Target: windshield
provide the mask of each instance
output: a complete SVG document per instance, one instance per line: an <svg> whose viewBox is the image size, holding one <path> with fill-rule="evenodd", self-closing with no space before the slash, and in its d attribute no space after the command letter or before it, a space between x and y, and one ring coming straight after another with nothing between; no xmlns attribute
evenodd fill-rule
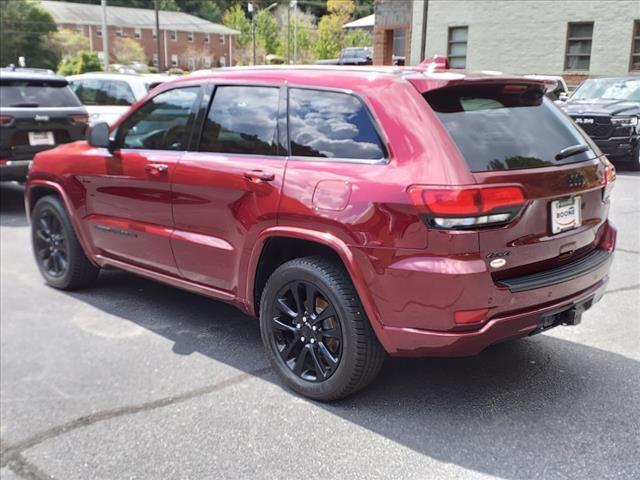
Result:
<svg viewBox="0 0 640 480"><path fill-rule="evenodd" d="M598 99L619 100L640 101L640 79L588 79L573 94L572 99L584 100L587 99Z"/></svg>

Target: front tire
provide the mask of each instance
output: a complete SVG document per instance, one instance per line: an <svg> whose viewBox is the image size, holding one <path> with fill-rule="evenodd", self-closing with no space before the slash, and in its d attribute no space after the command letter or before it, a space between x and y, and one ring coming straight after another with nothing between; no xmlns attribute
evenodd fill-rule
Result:
<svg viewBox="0 0 640 480"><path fill-rule="evenodd" d="M386 355L370 325L351 280L341 264L320 257L304 257L287 262L274 271L264 288L260 305L260 322L262 339L269 359L274 369L289 387L300 394L319 401L329 401L343 398L367 386L378 374Z"/></svg>
<svg viewBox="0 0 640 480"><path fill-rule="evenodd" d="M95 282L99 272L99 268L93 265L86 256L76 236L67 213L59 197L52 195L48 195L38 200L33 209L31 231L33 252L40 272L47 284L62 290L73 290L90 286Z"/></svg>
<svg viewBox="0 0 640 480"><path fill-rule="evenodd" d="M632 155L630 161L630 170L635 171L640 171L640 140L638 140L637 143L635 151Z"/></svg>

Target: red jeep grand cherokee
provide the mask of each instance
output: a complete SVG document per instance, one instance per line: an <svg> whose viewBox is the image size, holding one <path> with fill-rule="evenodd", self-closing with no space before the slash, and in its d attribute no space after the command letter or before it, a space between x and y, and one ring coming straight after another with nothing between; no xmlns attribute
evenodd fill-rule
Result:
<svg viewBox="0 0 640 480"><path fill-rule="evenodd" d="M396 356L463 356L476 354L495 342L536 333L557 325L578 323L582 313L603 296L617 233L607 219L614 169L600 152L544 94L544 84L523 78L456 73L437 68L318 68L293 67L220 70L163 84L137 105L109 132L105 123L93 126L88 139L38 154L30 172L26 194L36 261L46 281L55 288L76 289L93 283L101 267L115 267L227 302L260 319L263 342L274 369L293 390L317 400L338 399L365 387L377 374L387 353Z"/></svg>

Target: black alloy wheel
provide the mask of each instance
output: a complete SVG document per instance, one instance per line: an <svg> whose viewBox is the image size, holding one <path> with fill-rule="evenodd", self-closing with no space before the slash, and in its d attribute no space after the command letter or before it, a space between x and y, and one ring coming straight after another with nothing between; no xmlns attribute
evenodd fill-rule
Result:
<svg viewBox="0 0 640 480"><path fill-rule="evenodd" d="M313 382L324 381L334 373L340 362L343 342L342 330L336 309L318 287L306 281L294 281L281 289L273 306L271 316L273 341L281 358L294 374L304 380Z"/></svg>
<svg viewBox="0 0 640 480"><path fill-rule="evenodd" d="M45 209L34 224L35 235L34 240L35 253L38 260L43 271L54 278L60 278L66 273L69 267L68 244L62 224L60 220L51 209Z"/></svg>

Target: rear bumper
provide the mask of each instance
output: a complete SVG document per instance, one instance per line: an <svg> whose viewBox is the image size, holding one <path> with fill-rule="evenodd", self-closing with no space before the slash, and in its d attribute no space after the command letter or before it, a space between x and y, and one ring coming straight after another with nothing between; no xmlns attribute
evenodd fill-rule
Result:
<svg viewBox="0 0 640 480"><path fill-rule="evenodd" d="M386 345L393 345L389 352L393 356L420 357L425 356L450 357L471 356L479 353L490 345L536 333L541 329L541 321L549 314L568 310L577 305L588 303L589 307L601 299L604 293L608 279L607 275L590 288L562 301L540 308L535 308L515 314L497 317L490 320L479 330L467 332L440 332L408 328L388 327L383 327Z"/></svg>
<svg viewBox="0 0 640 480"><path fill-rule="evenodd" d="M0 181L25 181L28 173L29 167L31 160L17 160L13 161L8 161L0 165Z"/></svg>
<svg viewBox="0 0 640 480"><path fill-rule="evenodd" d="M367 310L379 339L389 354L396 356L467 356L477 354L489 345L512 338L521 337L540 330L542 325L548 326L549 315L576 307L586 309L602 298L607 283L615 245L616 229L605 221L598 237L598 248L576 261L548 270L505 280L494 280L484 260L470 255L468 259L408 255L403 257L397 254L385 260L381 251L367 257L372 267L365 272L371 307ZM472 324L456 324L456 312L485 310L484 319ZM553 324L568 323L569 314L563 314L561 320ZM366 261L361 252L355 252L360 262Z"/></svg>
<svg viewBox="0 0 640 480"><path fill-rule="evenodd" d="M633 155L638 145L639 140L637 136L626 136L622 137L613 137L606 139L594 139L594 141L603 153L611 160L625 160Z"/></svg>

